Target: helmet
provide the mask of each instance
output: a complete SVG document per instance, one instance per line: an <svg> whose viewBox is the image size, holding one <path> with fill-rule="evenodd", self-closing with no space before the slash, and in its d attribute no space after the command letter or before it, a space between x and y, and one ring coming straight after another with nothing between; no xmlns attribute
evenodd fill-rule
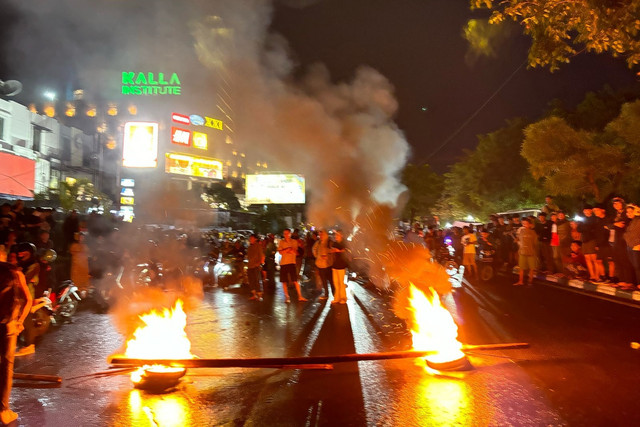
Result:
<svg viewBox="0 0 640 427"><path fill-rule="evenodd" d="M25 267L31 264L35 261L36 248L34 244L27 242L21 242L11 247L10 253L16 254L17 262L20 267ZM20 254L26 252L29 254L25 256L20 256Z"/></svg>
<svg viewBox="0 0 640 427"><path fill-rule="evenodd" d="M54 262L57 258L57 254L55 250L51 249L47 249L41 248L43 249L38 250L37 257L42 261L46 261L44 262L50 263Z"/></svg>

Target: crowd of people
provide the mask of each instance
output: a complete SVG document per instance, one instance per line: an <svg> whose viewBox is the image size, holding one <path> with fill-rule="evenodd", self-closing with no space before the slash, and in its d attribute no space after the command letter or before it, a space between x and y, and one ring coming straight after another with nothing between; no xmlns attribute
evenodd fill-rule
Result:
<svg viewBox="0 0 640 427"><path fill-rule="evenodd" d="M488 224L474 226L470 224L461 228L457 227L442 230L432 225L423 230L418 223L404 237L405 242L419 243L427 247L435 257L445 248L447 239L455 250L457 260L465 267L465 273L473 280L478 280L477 258L480 253L490 252L498 266L504 268L519 267L519 279L514 285L524 285L526 275L531 283L536 272L574 279L588 280L597 284L606 284L626 290L640 289L640 206L626 202L620 197L613 198L610 203L585 204L581 212L573 218L554 203L552 196L547 196L544 205L536 216L506 215L492 215Z"/></svg>

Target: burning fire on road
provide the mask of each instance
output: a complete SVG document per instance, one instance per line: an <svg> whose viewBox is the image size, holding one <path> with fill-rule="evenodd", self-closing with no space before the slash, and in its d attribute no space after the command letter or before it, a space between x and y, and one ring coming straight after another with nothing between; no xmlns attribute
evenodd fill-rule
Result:
<svg viewBox="0 0 640 427"><path fill-rule="evenodd" d="M413 314L411 331L412 335L413 349L420 351L436 351L432 355L416 359L418 364L437 370L454 370L466 367L468 362L463 351L463 344L457 340L458 328L449 312L441 303L436 291L429 287L430 295L422 291L414 285L410 283L409 294L409 311Z"/></svg>
<svg viewBox="0 0 640 427"><path fill-rule="evenodd" d="M183 303L178 299L173 308L161 311L153 310L146 314L139 316L144 325L140 327L134 332L133 338L126 342L125 356L138 359L191 359L195 357L191 352L191 344L185 332L187 317L183 309ZM167 366L154 364L142 366L131 374L131 378L136 388L151 390L165 390L177 385L181 377L185 375L186 371L184 367Z"/></svg>

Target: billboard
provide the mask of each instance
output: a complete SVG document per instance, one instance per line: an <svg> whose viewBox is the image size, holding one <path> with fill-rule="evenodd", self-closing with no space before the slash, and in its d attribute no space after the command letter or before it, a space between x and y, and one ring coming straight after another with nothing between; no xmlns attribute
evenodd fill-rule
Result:
<svg viewBox="0 0 640 427"><path fill-rule="evenodd" d="M187 130L176 127L172 127L171 134L171 142L174 144L182 145L186 146L190 146L191 140L191 131Z"/></svg>
<svg viewBox="0 0 640 427"><path fill-rule="evenodd" d="M0 194L23 198L33 198L33 192L35 185L35 161L22 157L6 153L0 153Z"/></svg>
<svg viewBox="0 0 640 427"><path fill-rule="evenodd" d="M301 204L305 203L305 180L302 175L292 174L260 174L256 175L246 175L246 196L245 201L250 204Z"/></svg>
<svg viewBox="0 0 640 427"><path fill-rule="evenodd" d="M158 148L158 123L154 122L125 122L123 145L123 167L146 168L153 168L157 166Z"/></svg>
<svg viewBox="0 0 640 427"><path fill-rule="evenodd" d="M215 159L200 157L177 153L166 153L165 172L173 174L216 179L222 179L222 171L223 165L221 161Z"/></svg>
<svg viewBox="0 0 640 427"><path fill-rule="evenodd" d="M193 146L200 149L207 150L208 146L207 134L199 132L194 131L193 133L192 131Z"/></svg>

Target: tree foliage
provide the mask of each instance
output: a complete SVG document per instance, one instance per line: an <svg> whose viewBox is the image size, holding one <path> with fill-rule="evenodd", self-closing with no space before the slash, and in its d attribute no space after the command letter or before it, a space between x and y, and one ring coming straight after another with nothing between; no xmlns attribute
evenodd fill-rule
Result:
<svg viewBox="0 0 640 427"><path fill-rule="evenodd" d="M409 197L404 209L404 217L413 220L419 217L425 217L433 214L435 205L441 195L443 182L442 177L435 173L428 164L419 165L411 164L407 164L402 172L402 183L409 189Z"/></svg>
<svg viewBox="0 0 640 427"><path fill-rule="evenodd" d="M240 210L241 206L239 201L232 189L228 188L223 184L218 183L206 188L203 198L208 204L220 208L230 210Z"/></svg>
<svg viewBox="0 0 640 427"><path fill-rule="evenodd" d="M486 8L493 11L489 23L499 24L511 19L521 25L524 33L533 39L528 56L528 62L531 67L549 67L552 71L559 68L561 64L569 62L570 58L581 52L608 53L616 57L624 57L630 68L640 63L640 0L471 0L471 8Z"/></svg>
<svg viewBox="0 0 640 427"><path fill-rule="evenodd" d="M563 118L550 117L528 126L525 132L525 139L522 149L522 154L529 164L533 177L542 180L547 191L556 194L576 197L593 196L596 200L601 201L610 194L617 191L628 172L629 164L638 151L636 148L628 149L623 137L618 134L614 124L623 127L620 117L613 121L606 132L594 132L573 128Z"/></svg>
<svg viewBox="0 0 640 427"><path fill-rule="evenodd" d="M523 137L523 130L526 124L522 118L508 122L506 127L485 135L479 136L479 143L474 151L466 151L463 158L452 166L450 170L445 176L443 195L438 205L440 216L450 219L461 219L470 214L482 219L493 213L514 209L528 207L541 197L541 190L536 182L532 180L527 170L527 163L520 154Z"/></svg>
<svg viewBox="0 0 640 427"><path fill-rule="evenodd" d="M107 213L114 202L105 194L97 190L89 179L82 178L72 182L61 181L58 189L49 189L44 193L35 195L34 199L39 202L46 201L59 206L68 211L75 209L85 214L89 208L96 208L101 206Z"/></svg>

